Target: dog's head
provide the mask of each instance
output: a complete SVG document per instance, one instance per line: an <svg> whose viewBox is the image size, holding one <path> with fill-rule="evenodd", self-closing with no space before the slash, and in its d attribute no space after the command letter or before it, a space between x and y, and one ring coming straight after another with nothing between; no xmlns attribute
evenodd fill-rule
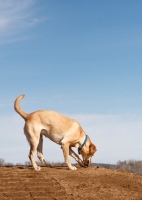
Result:
<svg viewBox="0 0 142 200"><path fill-rule="evenodd" d="M90 141L90 138L89 141L87 141L85 145L82 149L82 151L81 149L78 153L82 155L83 160L84 164L85 167L89 167L91 164L92 160L92 156L94 156L94 155L97 150L96 146Z"/></svg>

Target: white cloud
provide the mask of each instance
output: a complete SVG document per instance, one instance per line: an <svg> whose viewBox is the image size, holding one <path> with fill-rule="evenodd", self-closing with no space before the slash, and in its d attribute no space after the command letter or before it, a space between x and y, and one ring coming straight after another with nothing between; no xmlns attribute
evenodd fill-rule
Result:
<svg viewBox="0 0 142 200"><path fill-rule="evenodd" d="M11 37L17 33L18 33L21 31L25 30L25 29L35 25L41 21L45 20L43 19L38 19L35 17L34 16L34 11L33 7L36 1L37 0L25 0L21 1L17 0L0 0L0 35L2 38L1 42L4 42L10 39L10 43L12 40L12 39L8 37ZM23 37L21 36L19 36L18 41L20 37L20 39L23 39ZM15 38L13 38L13 41L15 41ZM5 37L7 39L4 41ZM24 38L25 39L25 36Z"/></svg>
<svg viewBox="0 0 142 200"><path fill-rule="evenodd" d="M137 116L133 114L119 115L112 115L80 114L76 114L72 115L66 115L70 117L78 120L82 127L90 137L93 142L97 147L98 150L93 158L93 162L102 163L115 163L119 160L135 159L140 160L141 158L142 147L141 143L142 139L142 118ZM29 146L26 140L25 136L23 132L24 120L20 116L15 113L14 115L10 116L0 117L0 158L4 158L7 162L23 162L28 160ZM64 162L62 151L59 146L48 139L44 137L44 145L43 149L45 160L57 162L59 161ZM73 163L74 161L72 158L71 160ZM73 149L76 151L78 149Z"/></svg>
<svg viewBox="0 0 142 200"><path fill-rule="evenodd" d="M129 114L117 115L112 115L114 114L106 115L73 115L73 117L79 121L83 128L86 132L91 138L92 140L96 145L98 150L96 154L93 159L94 162L112 163L116 163L118 160L135 159L141 159L141 154L142 148L141 144L142 138L142 118L137 116L138 115L127 113Z"/></svg>

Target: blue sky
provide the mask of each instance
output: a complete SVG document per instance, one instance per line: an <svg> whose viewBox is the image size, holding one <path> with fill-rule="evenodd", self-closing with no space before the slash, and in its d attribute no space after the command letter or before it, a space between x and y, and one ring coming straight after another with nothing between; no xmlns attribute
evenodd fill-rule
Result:
<svg viewBox="0 0 142 200"><path fill-rule="evenodd" d="M42 0L25 0L21 1L17 0L0 0L0 109L0 157L12 162L23 162L27 159L29 148L23 133L23 129L24 121L15 112L13 108L13 102L17 96L24 93L26 95L21 104L22 109L27 113L41 109L46 109L53 110L77 119L99 149L93 159L93 162L115 163L119 160L128 159L141 159L140 153L142 149L140 141L142 140L142 92L141 88L142 82L142 27L141 23L142 19L142 1L122 0L118 1L92 0L88 1ZM45 141L44 153L47 160L52 161L63 161L62 151L59 153L59 147L50 141ZM52 157L48 152L51 148L54 149ZM19 156L19 146L22 156Z"/></svg>

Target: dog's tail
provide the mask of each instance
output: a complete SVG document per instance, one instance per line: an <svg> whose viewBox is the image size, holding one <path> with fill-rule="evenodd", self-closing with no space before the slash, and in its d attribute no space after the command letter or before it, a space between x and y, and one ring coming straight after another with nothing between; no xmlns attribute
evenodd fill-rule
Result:
<svg viewBox="0 0 142 200"><path fill-rule="evenodd" d="M26 120L27 120L28 116L28 114L23 111L22 110L20 107L20 103L21 99L23 99L25 95L21 95L17 97L14 103L14 107L16 112L21 115L22 118Z"/></svg>

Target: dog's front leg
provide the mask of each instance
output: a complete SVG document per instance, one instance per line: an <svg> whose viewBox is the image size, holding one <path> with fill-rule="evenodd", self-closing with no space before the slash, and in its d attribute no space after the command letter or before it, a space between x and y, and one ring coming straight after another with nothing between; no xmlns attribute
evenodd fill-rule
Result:
<svg viewBox="0 0 142 200"><path fill-rule="evenodd" d="M81 167L84 167L84 163L83 162L80 158L71 148L70 146L69 151L69 155L73 157L78 163Z"/></svg>
<svg viewBox="0 0 142 200"><path fill-rule="evenodd" d="M70 170L76 170L77 168L76 167L71 165L69 158L69 144L68 143L64 143L62 142L61 148L62 148L64 156L65 162Z"/></svg>

